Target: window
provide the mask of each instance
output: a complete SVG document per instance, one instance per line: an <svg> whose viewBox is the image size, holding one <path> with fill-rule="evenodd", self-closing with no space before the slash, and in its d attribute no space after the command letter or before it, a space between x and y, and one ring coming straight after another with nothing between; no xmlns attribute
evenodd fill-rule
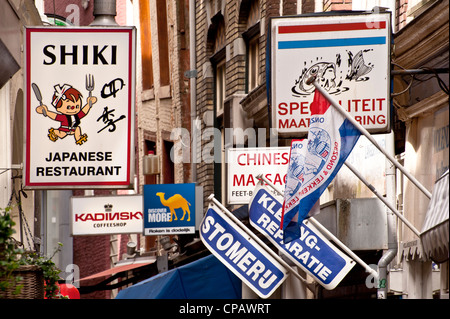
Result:
<svg viewBox="0 0 450 319"><path fill-rule="evenodd" d="M222 60L217 64L216 69L215 83L216 109L216 116L220 116L223 115L224 102L225 94L225 61Z"/></svg>
<svg viewBox="0 0 450 319"><path fill-rule="evenodd" d="M259 84L259 38L255 37L249 40L248 47L248 80L247 78L248 86L248 91L251 91L256 88Z"/></svg>
<svg viewBox="0 0 450 319"><path fill-rule="evenodd" d="M159 53L160 75L160 86L166 86L170 84L169 58L168 37L168 31L166 2L167 1L163 0L156 1L158 34Z"/></svg>
<svg viewBox="0 0 450 319"><path fill-rule="evenodd" d="M245 41L247 49L246 64L246 89L248 93L259 86L260 64L259 58L260 58L259 50L260 48L259 44L260 30L260 18L259 1L255 0L251 1L242 2L241 10L242 22L242 36Z"/></svg>
<svg viewBox="0 0 450 319"><path fill-rule="evenodd" d="M153 88L153 75L152 56L151 35L150 14L149 1L139 1L140 19L140 36L142 51L141 49L142 61L142 86L143 90L148 90Z"/></svg>

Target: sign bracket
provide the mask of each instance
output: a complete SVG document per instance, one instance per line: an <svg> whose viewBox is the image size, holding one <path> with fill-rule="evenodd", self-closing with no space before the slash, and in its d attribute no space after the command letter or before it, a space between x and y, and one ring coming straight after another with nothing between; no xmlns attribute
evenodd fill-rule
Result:
<svg viewBox="0 0 450 319"><path fill-rule="evenodd" d="M214 197L214 194L212 194L207 198L210 200L225 213L226 216L230 218L244 231L254 240L262 247L278 262L284 267L288 270L298 279L302 281L311 292L315 293L314 285L307 282L305 278L304 278L296 271L290 266L277 254L272 250L263 242L252 232L248 230L246 226L238 219L225 207Z"/></svg>
<svg viewBox="0 0 450 319"><path fill-rule="evenodd" d="M378 273L357 256L357 255L344 244L335 236L330 232L322 225L318 221L312 217L307 219L321 232L347 253L347 254L357 262L363 267L364 267L366 271L373 275L376 281L378 281ZM282 192L274 185L262 175L259 175L258 178L266 183L276 192L280 195L284 196L283 192Z"/></svg>

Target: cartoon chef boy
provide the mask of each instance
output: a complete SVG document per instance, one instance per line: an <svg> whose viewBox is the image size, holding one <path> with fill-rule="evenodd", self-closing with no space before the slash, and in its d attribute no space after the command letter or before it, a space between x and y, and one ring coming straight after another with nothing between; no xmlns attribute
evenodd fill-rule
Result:
<svg viewBox="0 0 450 319"><path fill-rule="evenodd" d="M87 115L93 104L97 102L97 98L93 96L88 97L86 105L82 108L82 95L78 90L67 84L62 85L64 86L56 85L54 87L55 91L51 103L56 109L57 113L48 110L47 105L41 105L36 108L36 112L52 119L60 123L59 128L50 128L48 136L51 141L55 142L58 138L62 139L68 135L74 135L75 141L77 145L80 145L87 141L87 135L81 133L80 120Z"/></svg>

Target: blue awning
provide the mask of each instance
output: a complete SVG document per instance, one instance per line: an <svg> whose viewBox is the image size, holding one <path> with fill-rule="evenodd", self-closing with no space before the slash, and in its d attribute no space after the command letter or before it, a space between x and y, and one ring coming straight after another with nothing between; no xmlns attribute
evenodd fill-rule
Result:
<svg viewBox="0 0 450 319"><path fill-rule="evenodd" d="M241 290L242 281L231 272L212 254L191 263L168 271L157 275L118 292L117 299L241 299L242 295Z"/></svg>

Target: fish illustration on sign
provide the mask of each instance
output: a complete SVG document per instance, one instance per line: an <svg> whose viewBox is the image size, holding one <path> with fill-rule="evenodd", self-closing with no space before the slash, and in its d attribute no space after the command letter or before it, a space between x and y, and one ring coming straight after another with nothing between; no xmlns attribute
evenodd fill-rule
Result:
<svg viewBox="0 0 450 319"><path fill-rule="evenodd" d="M367 64L365 63L363 55L363 52L361 49L354 57L352 52L348 52L349 57L348 59L348 63L350 67L349 73L347 74L346 79L350 80L361 81L366 81L370 78L368 77L363 77L366 75L373 69L373 65L371 63ZM363 51L367 52L368 50Z"/></svg>
<svg viewBox="0 0 450 319"><path fill-rule="evenodd" d="M344 92L348 91L350 88L344 85L346 81L366 81L370 79L370 77L366 75L371 72L374 66L370 63L366 63L363 54L371 50L360 50L355 55L352 51L347 51L348 58L347 61L347 70L345 66L341 66L341 54L336 54L335 61L318 61L323 58L316 57L316 61L311 61L309 68L305 60L301 74L295 81L294 85L291 89L294 96L306 96L312 94L315 88L313 84L306 81L312 76L314 76L320 85L331 94L337 95ZM342 74L347 71L345 77Z"/></svg>
<svg viewBox="0 0 450 319"><path fill-rule="evenodd" d="M308 79L312 76L315 76L322 85L322 87L328 91L336 86L335 80L336 78L336 64L331 62L320 62L313 65L304 73L300 77L298 84L298 88L300 92L304 92L311 93L313 92L315 88L313 84L307 84L306 81Z"/></svg>

